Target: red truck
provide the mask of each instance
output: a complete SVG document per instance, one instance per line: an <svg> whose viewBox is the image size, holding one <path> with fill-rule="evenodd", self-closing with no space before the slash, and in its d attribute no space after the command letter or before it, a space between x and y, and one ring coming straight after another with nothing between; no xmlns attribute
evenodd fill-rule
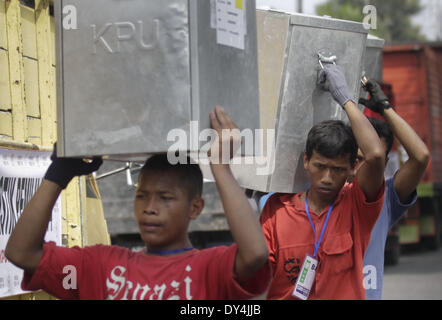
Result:
<svg viewBox="0 0 442 320"><path fill-rule="evenodd" d="M431 160L418 187L418 202L411 208L393 231L387 242L386 255L386 262L397 263L398 253L397 248L401 245L419 243L433 249L439 248L441 240L442 180L442 43L425 43L405 45L393 45L384 47L383 54L383 81L391 86L392 91L395 101L395 109L414 129L427 145L431 153ZM406 160L400 153L399 157L402 162Z"/></svg>

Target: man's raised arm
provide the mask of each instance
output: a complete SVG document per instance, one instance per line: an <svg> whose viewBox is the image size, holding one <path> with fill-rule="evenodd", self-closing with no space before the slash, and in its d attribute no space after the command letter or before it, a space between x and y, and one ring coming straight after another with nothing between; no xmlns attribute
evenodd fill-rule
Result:
<svg viewBox="0 0 442 320"><path fill-rule="evenodd" d="M343 108L346 112L358 145L364 155L365 161L358 171L357 176L358 182L366 197L367 202L375 201L384 182L385 156L380 140L375 130L363 113L359 110L349 89L343 71L339 66L332 64L326 64L323 69L318 73L318 83L326 90L330 91L333 97Z"/></svg>
<svg viewBox="0 0 442 320"><path fill-rule="evenodd" d="M239 283L244 283L268 261L268 248L257 216L253 210L244 192L235 179L232 173L228 162L231 158L227 155L233 155L236 150L233 149L235 142L240 146L240 139L239 130L230 118L221 107L216 107L215 111L210 114L212 127L217 131L218 136L212 146L210 153L211 168L221 198L228 223L233 237L238 247L235 264L235 272ZM228 129L233 136L223 135L223 129L225 133ZM222 149L226 147L231 149L229 150Z"/></svg>
<svg viewBox="0 0 442 320"><path fill-rule="evenodd" d="M51 216L53 208L57 199L61 192L67 185L74 176L82 175L91 173L99 168L102 163L101 159L96 158L91 163L87 163L80 159L58 158L55 156L56 150L51 157L52 162L45 175L44 179L36 192L23 211L8 241L5 252L7 259L13 264L29 273L33 273L38 266L43 253L43 248L44 238Z"/></svg>
<svg viewBox="0 0 442 320"><path fill-rule="evenodd" d="M374 80L369 80L365 87L372 97L368 100L362 98L358 101L370 109L382 115L394 134L405 149L409 157L405 163L398 171L395 177L394 186L396 192L399 198L402 203L407 203L410 197L415 190L428 164L430 157L429 149L407 122L398 115L391 106L386 95L382 91L381 87Z"/></svg>

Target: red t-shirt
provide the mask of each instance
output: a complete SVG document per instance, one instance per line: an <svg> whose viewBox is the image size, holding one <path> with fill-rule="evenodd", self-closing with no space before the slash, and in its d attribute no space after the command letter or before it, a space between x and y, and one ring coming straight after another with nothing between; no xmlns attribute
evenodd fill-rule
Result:
<svg viewBox="0 0 442 320"><path fill-rule="evenodd" d="M202 250L192 250L183 254L172 256L158 256L148 255L143 252L133 252L128 249L116 246L99 245L82 248L77 247L71 248L58 247L52 242L44 244L43 255L38 267L32 275L25 273L22 283L22 290L35 290L42 289L56 297L63 299L131 299L140 300L183 299L249 299L265 292L271 279L270 264L266 263L243 287L235 280L234 271L234 264L237 248L235 244L229 247L223 246Z"/></svg>
<svg viewBox="0 0 442 320"><path fill-rule="evenodd" d="M369 242L371 231L380 213L383 203L384 185L375 202L367 203L363 192L356 181L352 184L346 184L340 192L334 205L316 258L319 262L316 271L316 276L308 299L365 299L365 291L363 287L363 257ZM261 214L260 219L269 249L273 275L273 279L268 294L267 299L296 299L291 295L306 255L313 256L315 237L305 209L305 203L300 198L301 194L276 194L269 198ZM329 206L319 216L309 210L318 238L322 228Z"/></svg>

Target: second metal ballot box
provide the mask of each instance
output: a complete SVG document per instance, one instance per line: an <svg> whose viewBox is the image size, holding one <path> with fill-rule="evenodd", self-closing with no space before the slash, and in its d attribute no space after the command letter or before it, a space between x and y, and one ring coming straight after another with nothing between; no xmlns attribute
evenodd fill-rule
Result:
<svg viewBox="0 0 442 320"><path fill-rule="evenodd" d="M369 34L367 37L367 41L365 58L364 67L365 74L369 79L373 79L379 82L382 81L383 75L382 69L383 67L383 49L385 42L385 40L375 36Z"/></svg>
<svg viewBox="0 0 442 320"><path fill-rule="evenodd" d="M248 165L232 166L236 177L243 187L266 192L278 192L289 193L298 192L307 188L309 182L303 166L303 159L307 135L312 126L324 120L335 119L349 122L344 110L333 99L330 93L317 86L317 72L323 63L335 63L343 68L350 90L358 102L359 92L368 32L361 23L322 17L263 10L257 10L258 49L261 123L262 128L275 129L275 138L273 151L265 143L263 148L268 167L259 174L257 165Z"/></svg>
<svg viewBox="0 0 442 320"><path fill-rule="evenodd" d="M366 51L364 59L364 63L363 76L369 79L372 79L378 82L383 82L383 49L385 42L385 40L369 34L368 33L367 38ZM369 97L368 92L361 88L360 93L360 97L368 99Z"/></svg>

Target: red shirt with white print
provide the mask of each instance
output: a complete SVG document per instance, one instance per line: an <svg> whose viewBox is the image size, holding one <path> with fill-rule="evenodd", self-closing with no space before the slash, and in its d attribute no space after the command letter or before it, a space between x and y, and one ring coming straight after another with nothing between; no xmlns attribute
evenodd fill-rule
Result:
<svg viewBox="0 0 442 320"><path fill-rule="evenodd" d="M99 245L82 248L77 247L69 248L55 246L54 242L44 243L43 256L34 274L25 273L22 283L22 290L36 290L41 289L58 298L65 299L107 299L162 300L247 299L263 294L270 283L271 272L269 263L265 263L261 269L253 275L247 283L242 286L236 281L234 273L234 265L237 248L235 244L229 247L223 246L202 250L193 250L176 256L168 256L146 255L144 251L134 252L122 247Z"/></svg>

